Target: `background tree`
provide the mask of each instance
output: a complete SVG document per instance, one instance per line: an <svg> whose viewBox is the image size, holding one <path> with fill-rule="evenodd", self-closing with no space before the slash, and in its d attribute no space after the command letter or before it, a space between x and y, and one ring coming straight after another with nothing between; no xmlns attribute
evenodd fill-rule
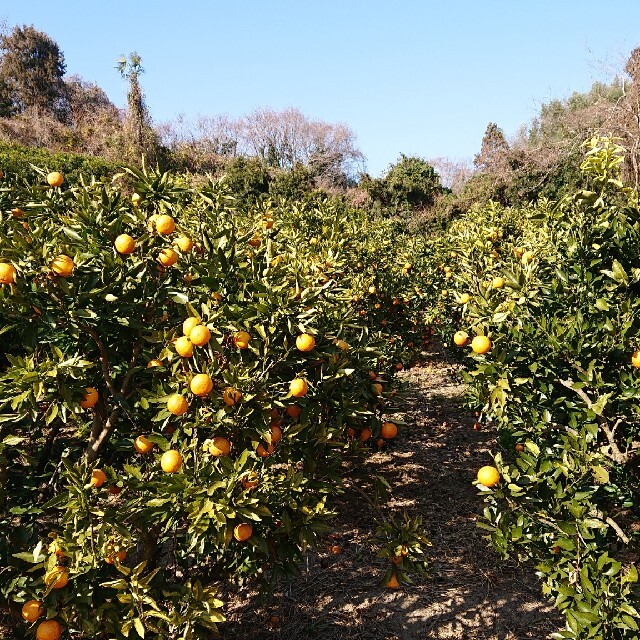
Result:
<svg viewBox="0 0 640 640"><path fill-rule="evenodd" d="M140 84L139 77L145 72L141 64L143 58L136 52L129 54L128 60L124 55L119 59L117 68L123 79L127 80L129 85L127 97L127 108L125 120L125 137L128 144L127 154L130 159L139 162L143 157L152 161L156 159L158 147L158 139L151 125L151 118L145 102L144 94Z"/></svg>
<svg viewBox="0 0 640 640"><path fill-rule="evenodd" d="M10 116L30 111L41 114L50 115L60 120L64 120L67 114L66 87L63 78L66 69L63 54L55 41L49 36L31 26L16 27L8 34L0 35L0 107L2 115Z"/></svg>
<svg viewBox="0 0 640 640"><path fill-rule="evenodd" d="M495 172L505 163L506 157L509 151L509 145L502 130L494 123L490 122L487 127L482 140L480 152L474 158L474 164L477 169L481 171L490 171Z"/></svg>
<svg viewBox="0 0 640 640"><path fill-rule="evenodd" d="M437 195L441 194L443 190L439 175L427 161L418 157L412 157L401 154L400 160L390 166L385 176L379 179L373 179L366 175L362 176L361 187L368 191L373 201L378 203L384 207L392 209L397 212L415 209L423 209L432 205Z"/></svg>

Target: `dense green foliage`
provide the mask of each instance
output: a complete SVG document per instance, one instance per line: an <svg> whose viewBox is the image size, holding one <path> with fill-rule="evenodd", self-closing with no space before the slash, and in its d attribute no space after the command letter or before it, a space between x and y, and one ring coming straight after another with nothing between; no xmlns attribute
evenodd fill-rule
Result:
<svg viewBox="0 0 640 640"><path fill-rule="evenodd" d="M480 486L486 502L483 524L500 554L534 560L545 592L567 618L567 628L552 637L608 640L637 638L639 596L637 567L640 526L638 451L640 438L639 363L632 364L632 356L640 346L640 260L640 212L637 193L619 180L624 151L609 139L592 139L582 166L583 187L555 204L544 200L530 207L505 208L496 204L476 209L452 225L440 251L451 251L452 280L458 292L449 314L466 333L489 336L492 349L485 355L472 354L464 360L472 405L482 408L482 419L498 427L503 449L494 457L503 481L492 489ZM459 295L469 292L471 301L461 306Z"/></svg>
<svg viewBox="0 0 640 640"><path fill-rule="evenodd" d="M222 581L275 580L294 571L307 545L314 542L331 517L331 497L340 491L340 464L343 456L361 455L385 445L382 426L404 394L393 376L401 364L411 364L420 341L428 337L418 324L422 313L409 253L412 240L337 201L261 203L241 209L225 182L210 182L194 190L182 177L130 169L127 173L137 196L132 198L110 182L92 181L54 188L9 176L0 190L0 527L0 591L3 611L19 638L31 634L41 621L29 626L20 619L20 604L32 598L44 603L45 615L79 638L208 638L224 616L218 594ZM417 520L380 526L390 575L405 581L409 572L423 570L424 538ZM189 317L206 326L204 343L182 326ZM212 386L200 393L192 386L197 375L209 376ZM46 576L64 575L68 582L55 589ZM165 469L166 453L180 460L176 468ZM116 248L124 233L133 244L129 250ZM314 339L308 349L297 345L301 334ZM154 450L140 451L138 437L143 435ZM94 406L84 403L91 388L98 390Z"/></svg>
<svg viewBox="0 0 640 640"><path fill-rule="evenodd" d="M11 144L0 143L0 168L10 181L42 181L44 172L55 169L63 172L67 183L75 185L81 182L83 176L88 180L92 176L98 179L111 178L118 172L118 166L101 158L87 156L71 153L54 153L42 148L27 147Z"/></svg>

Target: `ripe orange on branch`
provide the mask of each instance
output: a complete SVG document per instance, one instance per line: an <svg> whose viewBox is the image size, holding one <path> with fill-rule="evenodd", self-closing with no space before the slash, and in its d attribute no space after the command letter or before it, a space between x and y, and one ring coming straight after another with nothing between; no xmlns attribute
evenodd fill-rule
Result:
<svg viewBox="0 0 640 640"><path fill-rule="evenodd" d="M30 623L34 622L34 621L44 613L44 608L43 603L37 600L30 600L25 603L22 608L22 615L23 619Z"/></svg>
<svg viewBox="0 0 640 640"><path fill-rule="evenodd" d="M245 523L241 523L234 528L234 537L237 541L242 542L248 540L251 536L253 532L251 524Z"/></svg>
<svg viewBox="0 0 640 640"><path fill-rule="evenodd" d="M173 249L169 248L163 248L158 257L159 262L165 267L172 266L178 261L178 255Z"/></svg>
<svg viewBox="0 0 640 640"><path fill-rule="evenodd" d="M182 252L190 252L193 247L193 242L190 237L184 236L180 236L176 241L177 246L179 247Z"/></svg>
<svg viewBox="0 0 640 640"><path fill-rule="evenodd" d="M233 406L241 400L242 396L242 392L232 387L227 387L223 392L223 402L229 406Z"/></svg>
<svg viewBox="0 0 640 640"><path fill-rule="evenodd" d="M114 243L115 248L117 252L124 255L128 255L132 253L135 249L136 244L134 238L127 234L120 234L116 239Z"/></svg>
<svg viewBox="0 0 640 640"><path fill-rule="evenodd" d="M161 459L161 467L164 472L169 473L175 473L181 469L183 463L183 459L180 452L176 450L168 450L162 454Z"/></svg>
<svg viewBox="0 0 640 640"><path fill-rule="evenodd" d="M44 581L46 586L55 589L59 589L63 588L68 584L69 574L66 567L59 565L45 574Z"/></svg>
<svg viewBox="0 0 640 640"><path fill-rule="evenodd" d="M190 383L190 388L194 395L201 397L205 397L210 393L213 388L213 382L211 378L208 374L203 374L201 373L194 376Z"/></svg>
<svg viewBox="0 0 640 640"><path fill-rule="evenodd" d="M215 457L224 457L229 455L231 447L231 445L228 439L224 437L219 436L214 438L209 442L208 449L210 454Z"/></svg>
<svg viewBox="0 0 640 640"><path fill-rule="evenodd" d="M308 384L305 379L300 378L296 378L290 382L290 392L291 396L299 398L305 396L308 391Z"/></svg>
<svg viewBox="0 0 640 640"><path fill-rule="evenodd" d="M74 269L75 265L73 260L68 256L63 254L56 257L52 262L50 266L53 272L62 277L69 277L72 273Z"/></svg>
<svg viewBox="0 0 640 640"><path fill-rule="evenodd" d="M308 352L314 349L316 344L315 339L313 336L307 333L303 333L298 336L296 340L296 346L299 351L304 352Z"/></svg>
<svg viewBox="0 0 640 640"><path fill-rule="evenodd" d="M247 349L250 341L251 341L251 336L248 332L244 331L237 331L233 337L233 341L236 347L242 350Z"/></svg>
<svg viewBox="0 0 640 640"><path fill-rule="evenodd" d="M199 346L205 346L210 341L211 337L211 333L209 329L204 325L198 325L192 329L189 335L189 338L194 345Z"/></svg>
<svg viewBox="0 0 640 640"><path fill-rule="evenodd" d="M143 455L148 453L154 448L154 443L148 440L144 435L139 435L134 441L134 448L136 452Z"/></svg>
<svg viewBox="0 0 640 640"><path fill-rule="evenodd" d="M83 398L80 402L80 406L83 408L93 408L97 403L99 399L99 394L97 390L92 387L88 387L85 391Z"/></svg>
<svg viewBox="0 0 640 640"><path fill-rule="evenodd" d="M93 469L91 475L89 484L94 487L98 488L102 486L106 481L106 474L100 469Z"/></svg>
<svg viewBox="0 0 640 640"><path fill-rule="evenodd" d="M473 338L471 345L472 350L476 353L481 355L487 353L491 350L492 346L491 340L486 336L480 335Z"/></svg>
<svg viewBox="0 0 640 640"><path fill-rule="evenodd" d="M59 640L62 634L63 630L62 626L55 620L46 620L39 624L36 631L36 640Z"/></svg>
<svg viewBox="0 0 640 640"><path fill-rule="evenodd" d="M48 184L53 187L60 187L64 181L64 177L62 173L57 171L55 171L48 174L46 179Z"/></svg>
<svg viewBox="0 0 640 640"><path fill-rule="evenodd" d="M453 338L454 342L457 346L464 346L468 343L469 339L469 337L467 333L463 331L459 331L455 333Z"/></svg>
<svg viewBox="0 0 640 640"><path fill-rule="evenodd" d="M382 424L381 430L381 434L383 438L387 439L391 439L397 436L398 431L397 424L390 422L386 422Z"/></svg>
<svg viewBox="0 0 640 640"><path fill-rule="evenodd" d="M193 344L189 338L185 336L180 336L182 337L177 338L174 344L175 349L178 354L183 357L187 358L193 356Z"/></svg>
<svg viewBox="0 0 640 640"><path fill-rule="evenodd" d="M188 411L188 402L182 395L178 394L174 394L168 399L167 404L167 410L174 415L181 416Z"/></svg>
<svg viewBox="0 0 640 640"><path fill-rule="evenodd" d="M174 219L169 215L164 214L159 216L155 221L155 228L157 232L163 235L167 235L173 233L176 227Z"/></svg>
<svg viewBox="0 0 640 640"><path fill-rule="evenodd" d="M492 466L484 466L478 471L477 475L477 479L479 483L489 488L494 486L500 482L501 477L498 469Z"/></svg>
<svg viewBox="0 0 640 640"><path fill-rule="evenodd" d="M16 280L16 269L12 264L8 263L0 263L0 284L13 284Z"/></svg>

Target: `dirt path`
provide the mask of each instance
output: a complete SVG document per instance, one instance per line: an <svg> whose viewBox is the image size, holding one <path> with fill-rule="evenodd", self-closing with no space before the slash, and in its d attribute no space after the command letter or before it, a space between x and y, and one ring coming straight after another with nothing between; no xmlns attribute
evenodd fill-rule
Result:
<svg viewBox="0 0 640 640"><path fill-rule="evenodd" d="M393 451L375 454L367 463L349 469L350 480L365 488L373 475L383 475L393 487L392 508L423 516L431 546L428 556L432 559L430 575L394 592L379 585L388 564L376 558L369 541L375 528L370 511L357 493L347 492L339 505L334 531L319 550L310 554L300 576L260 609L243 597L231 607L229 624L224 626L224 637L239 640L328 640L333 638L367 640L461 639L466 640L543 640L563 624L549 604L542 600L533 572L499 560L474 523L482 504L471 482L477 469L490 461L488 453L495 444L492 432L472 430L473 417L460 408L463 389L453 381L454 368L437 355L429 363L403 374L412 389L406 423ZM339 544L344 553L331 555L329 546Z"/></svg>

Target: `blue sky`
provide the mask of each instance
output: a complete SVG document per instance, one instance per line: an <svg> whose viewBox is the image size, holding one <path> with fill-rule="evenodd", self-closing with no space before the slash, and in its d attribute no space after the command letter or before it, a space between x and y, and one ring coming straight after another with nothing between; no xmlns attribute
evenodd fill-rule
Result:
<svg viewBox="0 0 640 640"><path fill-rule="evenodd" d="M28 0L0 5L0 17L10 25L30 24L54 37L65 54L68 75L77 74L102 86L116 104L123 106L126 90L114 66L120 54L138 50L147 71L141 80L155 122L168 121L178 115L227 114L236 118L258 107L298 108L309 117L346 123L354 130L371 174L379 175L402 153L424 157L471 158L478 150L487 123L494 120L509 136L534 116L541 102L589 88L594 80L609 80L623 65L631 50L640 43L640 1L620 0L609 7L600 0L438 0L182 0L112 0L108 2Z"/></svg>

